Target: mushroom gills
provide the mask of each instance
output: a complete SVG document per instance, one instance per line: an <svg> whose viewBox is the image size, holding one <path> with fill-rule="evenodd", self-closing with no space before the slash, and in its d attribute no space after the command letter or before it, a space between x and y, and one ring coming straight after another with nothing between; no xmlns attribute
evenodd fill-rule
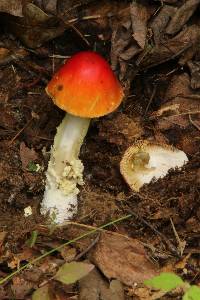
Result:
<svg viewBox="0 0 200 300"><path fill-rule="evenodd" d="M182 151L167 145L156 144L146 141L141 142L128 148L123 157L120 163L120 169L121 173L128 184L134 191L138 191L144 184L148 184L154 179L156 180L163 177L167 174L170 169L179 168L183 166L188 160L186 154Z"/></svg>

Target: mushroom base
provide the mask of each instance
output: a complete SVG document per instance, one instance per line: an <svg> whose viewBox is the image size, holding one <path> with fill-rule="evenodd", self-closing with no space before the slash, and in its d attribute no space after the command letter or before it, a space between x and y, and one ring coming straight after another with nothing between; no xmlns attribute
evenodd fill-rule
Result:
<svg viewBox="0 0 200 300"><path fill-rule="evenodd" d="M77 195L79 192L78 186L83 184L83 172L84 168L82 163L78 158L81 146L89 127L90 119L75 117L66 113L66 115L62 122L57 129L57 131L51 151L51 155L46 174L46 183L44 197L41 206L41 213L44 214L49 213L52 221L56 223L61 223L72 218L72 216L77 212Z"/></svg>

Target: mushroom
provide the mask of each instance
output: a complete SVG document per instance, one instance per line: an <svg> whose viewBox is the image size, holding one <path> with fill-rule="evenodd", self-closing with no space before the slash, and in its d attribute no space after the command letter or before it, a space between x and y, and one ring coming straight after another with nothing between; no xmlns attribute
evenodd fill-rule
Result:
<svg viewBox="0 0 200 300"><path fill-rule="evenodd" d="M133 145L126 150L120 163L120 171L126 181L133 191L138 192L141 187L146 184L150 183L154 178L156 180L163 177L167 174L170 169L179 168L183 166L188 160L187 156L184 152L173 147L168 145L160 144L145 140L139 142L135 145Z"/></svg>
<svg viewBox="0 0 200 300"><path fill-rule="evenodd" d="M46 92L57 106L67 112L62 122L57 129L57 131L51 151L51 155L46 174L46 183L44 197L41 206L41 213L45 214L48 212L55 223L60 223L71 218L77 210L77 195L79 192L77 185L83 185L83 164L78 158L81 146L88 129L91 118L103 116L112 112L120 105L123 97L123 91L121 86L107 62L98 53L91 51L83 51L72 56L56 73L46 87Z"/></svg>

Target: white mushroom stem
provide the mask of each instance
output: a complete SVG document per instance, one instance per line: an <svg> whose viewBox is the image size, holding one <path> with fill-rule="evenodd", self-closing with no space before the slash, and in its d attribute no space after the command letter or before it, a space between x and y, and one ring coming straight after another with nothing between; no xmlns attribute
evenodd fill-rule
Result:
<svg viewBox="0 0 200 300"><path fill-rule="evenodd" d="M44 214L49 213L53 222L60 223L70 219L77 212L77 195L79 192L78 185L83 185L83 165L79 158L79 152L85 136L88 130L90 119L77 117L68 114L67 113L62 122L57 129L57 132L54 139L54 143L51 150L51 155L46 174L46 183L44 197L41 206L41 213Z"/></svg>

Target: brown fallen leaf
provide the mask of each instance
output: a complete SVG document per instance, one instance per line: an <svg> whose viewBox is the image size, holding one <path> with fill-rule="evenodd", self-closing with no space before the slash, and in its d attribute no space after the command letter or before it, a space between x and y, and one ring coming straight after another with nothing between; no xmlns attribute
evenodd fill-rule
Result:
<svg viewBox="0 0 200 300"><path fill-rule="evenodd" d="M39 288L34 292L32 296L32 300L51 300L55 299L52 294L51 291L50 286L47 284Z"/></svg>
<svg viewBox="0 0 200 300"><path fill-rule="evenodd" d="M10 54L10 50L5 48L2 48L1 46L0 51L0 63L1 65L3 60L4 61Z"/></svg>
<svg viewBox="0 0 200 300"><path fill-rule="evenodd" d="M28 52L26 50L22 49L15 49L11 51L11 50L4 48L0 48L0 65L5 65L11 62L12 61L22 59L28 56Z"/></svg>
<svg viewBox="0 0 200 300"><path fill-rule="evenodd" d="M121 21L121 17L122 17L128 13L129 13L129 7L126 3L113 0L114 1L101 0L103 1L99 2L94 1L91 5L81 12L80 18L84 15L86 19L88 15L89 16L96 16L98 17L87 21L88 26L95 26L95 24L98 31L99 33L103 35L104 40L106 39L110 39L111 36L110 27L111 26L110 21L112 16L112 22L114 22L117 20Z"/></svg>
<svg viewBox="0 0 200 300"><path fill-rule="evenodd" d="M161 107L151 115L151 119L155 120L155 126L157 130L165 134L167 138L169 143L174 145L185 152L192 154L198 151L199 147L198 138L199 134L198 129L200 125L200 99L198 93L191 89L190 84L190 76L186 73L182 73L184 74L175 75L171 81L165 95L165 103L161 105Z"/></svg>
<svg viewBox="0 0 200 300"><path fill-rule="evenodd" d="M23 5L23 0L8 0L10 1L5 0L1 0L0 3L0 12L2 12L10 14L16 16L22 17L23 15L22 11Z"/></svg>
<svg viewBox="0 0 200 300"><path fill-rule="evenodd" d="M190 70L191 76L191 85L192 89L199 89L200 87L200 61L188 61L188 63L187 64Z"/></svg>
<svg viewBox="0 0 200 300"><path fill-rule="evenodd" d="M135 299L135 295L140 300L157 300L161 299L162 296L165 295L166 292L162 291L156 291L152 292L148 287L144 287L136 286L136 287L132 289L131 294L129 291L129 295L130 293Z"/></svg>
<svg viewBox="0 0 200 300"><path fill-rule="evenodd" d="M174 75L171 80L169 84L164 97L166 103L167 102L173 100L176 98L181 98L181 100L185 99L185 98L191 94L192 94L192 90L190 88L190 78L188 74L184 72L184 73L178 75Z"/></svg>
<svg viewBox="0 0 200 300"><path fill-rule="evenodd" d="M32 162L38 159L38 155L33 148L31 149L26 146L24 142L21 142L20 147L20 156L22 164L22 168L25 170L26 170L30 162Z"/></svg>
<svg viewBox="0 0 200 300"><path fill-rule="evenodd" d="M79 281L79 289L80 291L79 300L110 300L124 300L124 292L123 285L117 280L112 280L110 283L110 287L109 285L96 269L93 269L89 274Z"/></svg>
<svg viewBox="0 0 200 300"><path fill-rule="evenodd" d="M193 46L192 47L187 49L181 56L178 62L179 65L182 66L186 65L188 61L193 60L193 59L196 55L197 54L198 56L198 46L197 44L193 44Z"/></svg>
<svg viewBox="0 0 200 300"><path fill-rule="evenodd" d="M16 300L17 299L23 299L30 293L33 288L35 284L33 282L27 281L21 276L15 276L17 277L13 277L13 282L11 286L11 289L13 294Z"/></svg>
<svg viewBox="0 0 200 300"><path fill-rule="evenodd" d="M123 54L123 51L129 44L132 38L131 22L130 15L128 12L127 15L122 18L120 22L118 21L117 23L117 21L112 24L112 29L111 48L111 55L110 53L111 59L111 65L113 70L116 70L119 62L119 57L122 52ZM137 48L139 49L138 45Z"/></svg>
<svg viewBox="0 0 200 300"><path fill-rule="evenodd" d="M65 261L66 262L68 262L73 261L77 254L77 252L75 248L70 248L72 247L64 246L66 247L62 247L62 250L61 248L60 253L62 257Z"/></svg>
<svg viewBox="0 0 200 300"><path fill-rule="evenodd" d="M126 85L129 86L130 82L137 72L137 70L133 70L133 68L129 66L128 61L143 50L133 38L132 23L130 13L130 6L127 7L123 9L123 13L119 15L119 17L113 20L111 24L112 33L111 42L111 51L110 55L111 59L111 65L113 70L120 68L119 75L120 80L127 81Z"/></svg>
<svg viewBox="0 0 200 300"><path fill-rule="evenodd" d="M130 12L132 24L133 36L135 40L142 49L144 49L146 41L147 27L147 22L150 16L150 14L147 8L148 7L136 2L132 2L132 3L130 6Z"/></svg>
<svg viewBox="0 0 200 300"><path fill-rule="evenodd" d="M21 252L16 254L12 254L9 262L8 265L11 269L14 269L20 265L21 261L28 261L34 257L35 257L37 252L32 249L33 248L24 247L24 248Z"/></svg>
<svg viewBox="0 0 200 300"><path fill-rule="evenodd" d="M139 56L138 60L140 63L140 68L144 69L149 68L155 66L172 59L180 55L186 50L193 47L198 44L200 36L200 27L196 25L191 25L183 30L178 34L174 37L163 42L161 44L149 49L148 55L144 56L143 52L142 54L141 52L142 60L140 56Z"/></svg>
<svg viewBox="0 0 200 300"><path fill-rule="evenodd" d="M5 16L2 18L4 26L9 30L15 34L26 46L32 48L36 48L40 46L45 42L54 38L60 35L65 31L65 27L56 17L47 15L44 11L32 3L27 3L23 8L23 18L11 16Z"/></svg>
<svg viewBox="0 0 200 300"><path fill-rule="evenodd" d="M43 4L44 8L45 11L52 14L56 14L57 10L57 0L43 0Z"/></svg>
<svg viewBox="0 0 200 300"><path fill-rule="evenodd" d="M197 234L199 233L200 223L199 219L196 218L196 217L192 217L188 219L186 223L186 227L188 231L192 232L196 232Z"/></svg>
<svg viewBox="0 0 200 300"><path fill-rule="evenodd" d="M6 231L1 231L0 234L0 256L3 251L2 248L2 246L6 237L7 233Z"/></svg>
<svg viewBox="0 0 200 300"><path fill-rule="evenodd" d="M151 117L153 118L157 118L158 123L157 123L159 130L167 130L177 125L184 129L191 124L191 123L188 117L190 114L194 115L195 120L200 118L198 118L200 111L200 103L198 98L199 97L195 98L196 94L194 94L190 87L190 79L188 74L184 73L179 75L175 75L170 83L165 95L166 103L161 106L160 109L153 113Z"/></svg>
<svg viewBox="0 0 200 300"><path fill-rule="evenodd" d="M119 280L124 284L132 286L136 283L141 283L146 279L156 275L157 271L156 268L148 259L143 246L138 240L129 238L125 236L108 233L102 233L99 241L97 245L91 254L91 260L94 262L107 278L114 278Z"/></svg>
<svg viewBox="0 0 200 300"><path fill-rule="evenodd" d="M195 11L197 7L200 2L200 0L189 0L185 2L183 2L183 4L180 8L179 7L169 23L166 29L166 33L169 34L175 34L182 29L182 28L192 15Z"/></svg>
<svg viewBox="0 0 200 300"><path fill-rule="evenodd" d="M0 299L6 300L7 298L9 300L10 298L8 294L7 296L7 293L2 285L1 287L0 285Z"/></svg>
<svg viewBox="0 0 200 300"><path fill-rule="evenodd" d="M154 36L153 34L154 41L156 45L160 44L160 42L164 39L164 35L165 29L171 17L172 17L176 10L176 8L172 6L168 5L164 5L160 10L159 12L154 18L150 25L153 31Z"/></svg>

